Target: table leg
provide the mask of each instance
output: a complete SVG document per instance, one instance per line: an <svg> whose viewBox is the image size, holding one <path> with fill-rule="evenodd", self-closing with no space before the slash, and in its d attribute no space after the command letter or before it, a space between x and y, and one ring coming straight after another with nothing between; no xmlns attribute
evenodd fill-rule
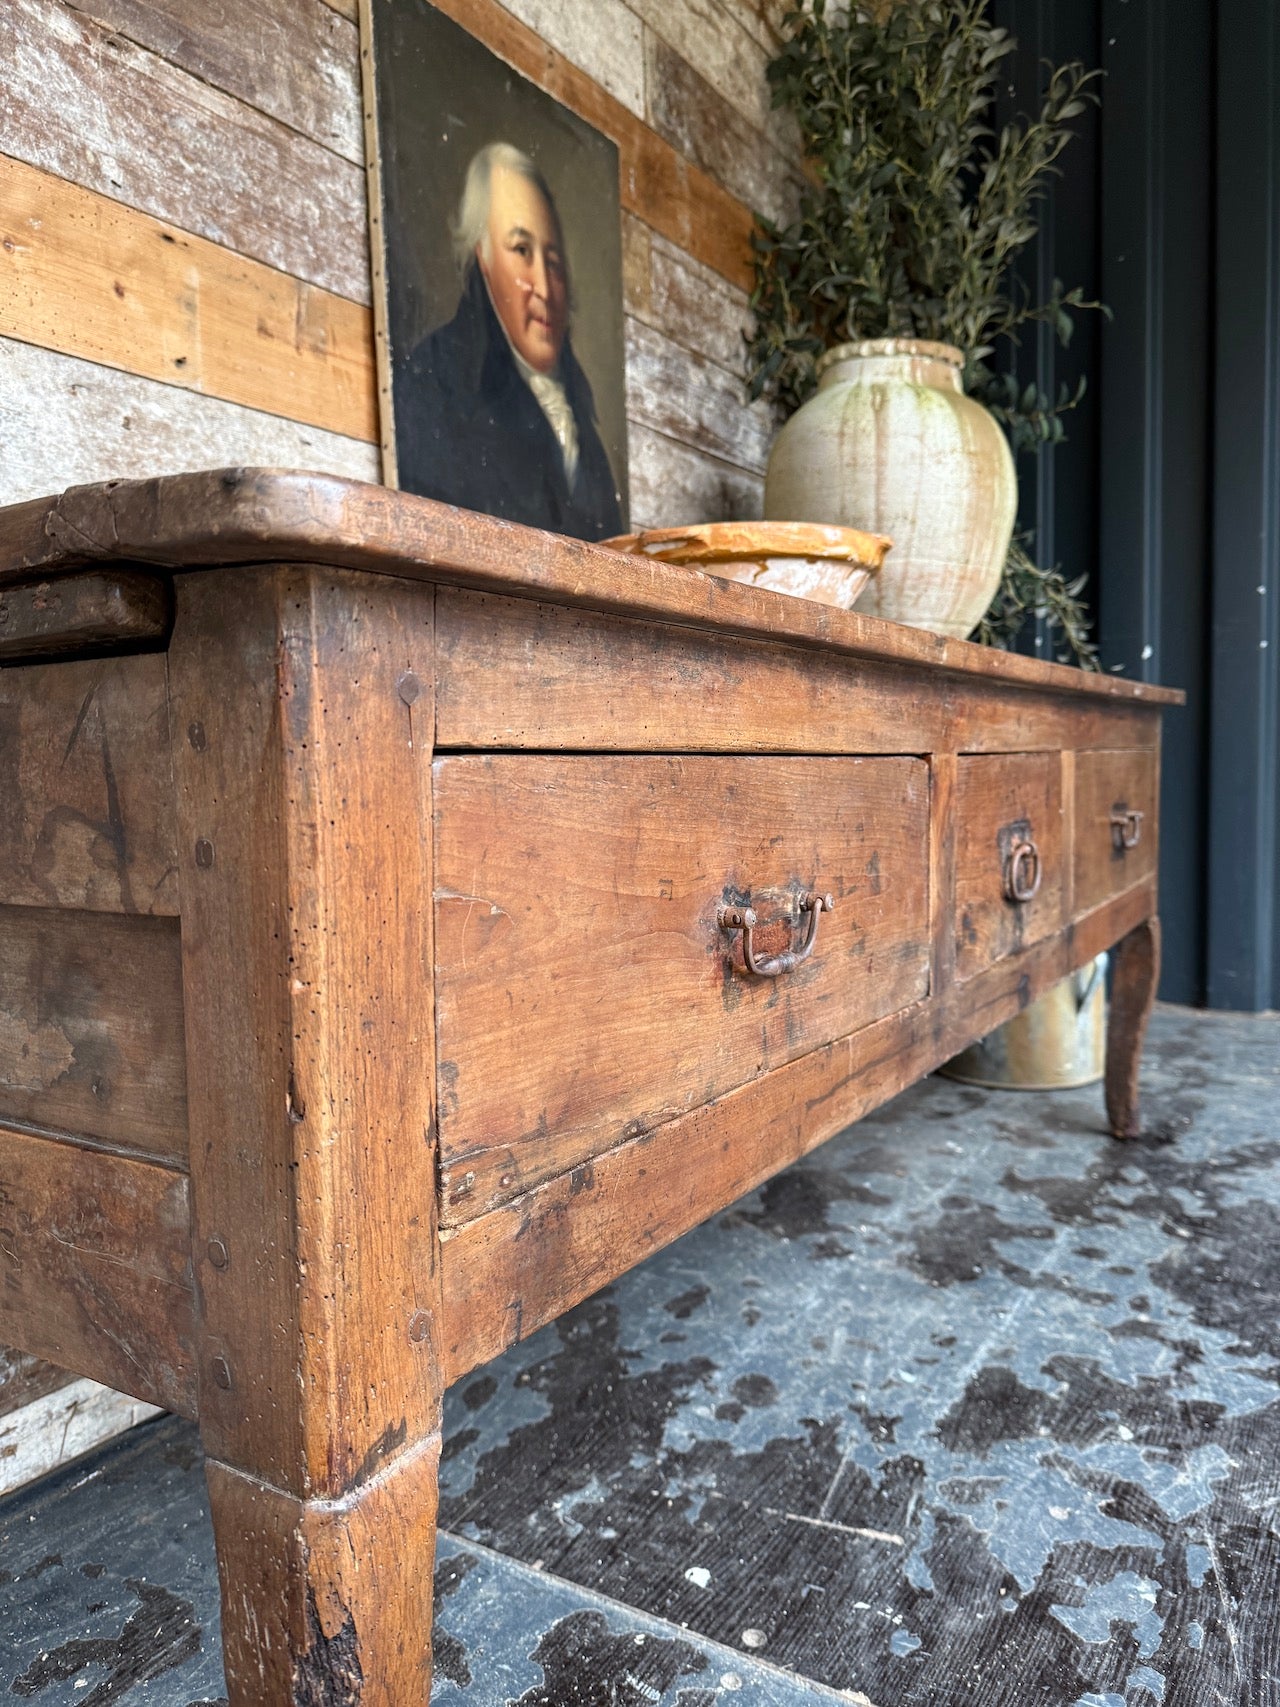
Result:
<svg viewBox="0 0 1280 1707"><path fill-rule="evenodd" d="M1106 1108L1112 1135L1120 1139L1140 1136L1138 1080L1142 1048L1155 997L1160 968L1160 920L1153 916L1132 929L1114 949L1114 976L1107 1042L1105 1089Z"/></svg>
<svg viewBox="0 0 1280 1707"><path fill-rule="evenodd" d="M206 1463L221 1584L224 1662L230 1707L424 1707L430 1696L432 1595L439 1433L397 1458L391 1468L341 1500L302 1500L212 1460Z"/></svg>

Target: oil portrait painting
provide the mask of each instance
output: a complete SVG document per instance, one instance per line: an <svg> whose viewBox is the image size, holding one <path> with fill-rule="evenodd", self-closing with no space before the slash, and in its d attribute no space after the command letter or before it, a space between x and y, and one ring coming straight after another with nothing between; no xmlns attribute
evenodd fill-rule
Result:
<svg viewBox="0 0 1280 1707"><path fill-rule="evenodd" d="M627 474L618 156L615 144L519 75L425 0L365 0L363 19L374 100L376 157L371 189L380 289L375 289L382 362L384 479L404 490L574 537L597 540L625 531Z"/></svg>

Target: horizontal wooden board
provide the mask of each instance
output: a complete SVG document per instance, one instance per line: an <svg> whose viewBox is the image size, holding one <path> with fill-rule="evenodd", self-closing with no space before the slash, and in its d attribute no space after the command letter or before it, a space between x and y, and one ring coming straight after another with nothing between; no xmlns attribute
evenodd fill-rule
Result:
<svg viewBox="0 0 1280 1707"><path fill-rule="evenodd" d="M743 288L750 288L752 277L750 238L753 222L750 210L713 178L688 161L626 105L495 0L435 0L439 9L460 23L507 62L619 144L621 203L679 246Z"/></svg>
<svg viewBox="0 0 1280 1707"><path fill-rule="evenodd" d="M447 1380L455 1381L797 1159L1015 1013L1058 980L1114 942L1154 910L1154 891L1140 887L1091 915L1087 925L1036 945L1017 960L991 968L944 999L919 1005L799 1059L767 1076L545 1184L517 1200L441 1236L446 1321L443 1343Z"/></svg>
<svg viewBox="0 0 1280 1707"><path fill-rule="evenodd" d="M0 902L114 912L176 915L178 909L176 836L163 655L139 656L0 669Z"/></svg>
<svg viewBox="0 0 1280 1707"><path fill-rule="evenodd" d="M776 44L764 42L766 33L752 0L717 0L717 4L672 4L670 0L627 0L630 7L649 25L649 32L709 82L729 106L758 131L777 130L765 68Z"/></svg>
<svg viewBox="0 0 1280 1707"><path fill-rule="evenodd" d="M189 1216L186 1177L154 1163L82 1149L76 1145L0 1128L0 1339L136 1398L194 1417L195 1377L192 1354L192 1291L189 1267Z"/></svg>
<svg viewBox="0 0 1280 1707"><path fill-rule="evenodd" d="M171 619L171 585L167 578L148 572L114 568L8 588L0 598L0 664L70 655L89 656L154 647L164 642Z"/></svg>
<svg viewBox="0 0 1280 1707"><path fill-rule="evenodd" d="M697 68L659 36L649 32L646 42L647 117L654 128L686 158L701 168L751 208L776 221L786 221L794 212L800 178L797 169L781 155L774 139L745 119L704 72L711 69L700 64Z"/></svg>
<svg viewBox="0 0 1280 1707"><path fill-rule="evenodd" d="M631 526L636 529L706 521L758 519L763 501L763 478L633 421L628 431Z"/></svg>
<svg viewBox="0 0 1280 1707"><path fill-rule="evenodd" d="M227 468L177 477L89 486L0 511L0 581L29 578L33 570L69 572L91 561L127 559L190 566L301 561L533 598L612 616L637 617L713 633L728 642L762 639L831 655L928 667L921 679L945 703L960 700L965 680L1032 691L1080 706L1081 702L1154 708L1183 701L1176 690L1089 673L930 634L645 558L625 557L597 546L352 481L259 468Z"/></svg>
<svg viewBox="0 0 1280 1707"><path fill-rule="evenodd" d="M615 100L641 119L645 116L644 28L634 9L622 0L592 0L589 6L566 4L564 0L503 0L506 10Z"/></svg>
<svg viewBox="0 0 1280 1707"><path fill-rule="evenodd" d="M354 437L371 441L377 437L371 315L369 309L16 160L0 157L0 194L5 240L0 250L0 334Z"/></svg>
<svg viewBox="0 0 1280 1707"><path fill-rule="evenodd" d="M1153 751L1078 751L1075 762L1074 891L1076 911L1086 911L1133 884L1148 881L1155 871L1158 840L1158 754ZM1111 821L1113 814L1133 811L1142 814L1137 845L1126 849Z"/></svg>
<svg viewBox="0 0 1280 1707"><path fill-rule="evenodd" d="M5 99L0 104L0 152L102 193L283 271L360 302L370 300L366 204L363 170L318 143L72 11L60 0L9 0L5 10Z"/></svg>
<svg viewBox="0 0 1280 1707"><path fill-rule="evenodd" d="M161 1413L157 1407L117 1393L95 1381L67 1379L19 1412L0 1416L0 1498L97 1449L126 1430Z"/></svg>
<svg viewBox="0 0 1280 1707"><path fill-rule="evenodd" d="M744 334L749 322L748 296L710 268L697 261L632 214L623 217L624 285L627 311L674 342L723 367L736 380L742 380L745 353Z"/></svg>
<svg viewBox="0 0 1280 1707"><path fill-rule="evenodd" d="M630 316L626 321L627 406L628 418L756 474L764 474L774 430L773 420L764 402L747 405L742 379Z"/></svg>
<svg viewBox="0 0 1280 1707"><path fill-rule="evenodd" d="M928 989L927 768L920 759L530 757L438 759L435 768L436 993L442 1221L471 1217L493 1204L805 1052L920 999ZM740 934L722 929L716 913L724 904L751 907L759 917L755 952L774 956L798 947L812 923L799 901L814 892L834 895L835 913L821 915L811 957L775 980L745 969Z"/></svg>
<svg viewBox="0 0 1280 1707"><path fill-rule="evenodd" d="M37 1400L65 1386L75 1379L70 1373L27 1353L0 1346L0 1420L24 1410Z"/></svg>
<svg viewBox="0 0 1280 1707"><path fill-rule="evenodd" d="M322 0L218 0L218 4L191 4L191 0L65 0L76 11L230 95L359 164L363 155L356 30Z"/></svg>
<svg viewBox="0 0 1280 1707"><path fill-rule="evenodd" d="M0 436L5 446L0 465L0 502L11 503L58 488L111 479L223 466L229 459L339 473L370 481L378 478L378 452L374 445L50 351L0 336Z"/></svg>
<svg viewBox="0 0 1280 1707"><path fill-rule="evenodd" d="M1062 731L1060 702L1048 697L984 687L980 702L959 683L924 682L891 665L689 632L684 628L619 619L527 599L507 599L444 588L437 595L437 744L444 748L574 748L631 750L849 753L1029 748L1057 753ZM1079 706L1080 729L1095 737L1123 729L1126 742L1149 747L1157 731L1150 714L1126 706Z"/></svg>
<svg viewBox="0 0 1280 1707"><path fill-rule="evenodd" d="M71 1133L182 1163L187 1151L185 1050L179 935L175 919L5 906L0 908L0 1120Z"/></svg>
<svg viewBox="0 0 1280 1707"><path fill-rule="evenodd" d="M956 937L956 975L963 980L1059 929L1062 924L1069 848L1064 838L1061 762L1057 752L966 755L958 759L954 799L955 853L955 894L952 915ZM1015 901L1006 892L1006 871L1013 847L1029 841L1039 852L1040 888L1029 901Z"/></svg>

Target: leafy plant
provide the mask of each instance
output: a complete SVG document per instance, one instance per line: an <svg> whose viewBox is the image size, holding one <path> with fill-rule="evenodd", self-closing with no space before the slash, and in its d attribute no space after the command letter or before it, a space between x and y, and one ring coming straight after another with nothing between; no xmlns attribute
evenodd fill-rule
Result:
<svg viewBox="0 0 1280 1707"><path fill-rule="evenodd" d="M824 350L848 341L884 337L931 339L956 345L965 353L965 389L1002 423L1016 452L1061 440L1064 414L1078 403L1084 386L1049 397L1035 384L1023 387L998 365L1028 323L1048 322L1063 346L1071 339L1074 309L1097 306L1055 280L1046 302L1033 301L1015 271L1016 258L1037 232L1037 209L1078 118L1095 98L1095 74L1075 62L1049 69L1038 113L993 126L1002 65L1017 43L987 17L986 0L860 0L828 9L827 0L802 0L784 21L789 37L768 70L774 102L795 116L810 169L796 219L784 227L757 215L753 332L748 339L748 391L790 412L815 389L815 363ZM1034 609L1061 630L1077 660L1088 667L1092 658L1079 582L1036 568L1019 543L981 635L993 644L1009 644L1018 614Z"/></svg>

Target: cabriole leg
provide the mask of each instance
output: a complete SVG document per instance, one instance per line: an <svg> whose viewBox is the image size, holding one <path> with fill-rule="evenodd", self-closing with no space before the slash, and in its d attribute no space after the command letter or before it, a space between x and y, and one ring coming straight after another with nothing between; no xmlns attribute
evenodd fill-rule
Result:
<svg viewBox="0 0 1280 1707"><path fill-rule="evenodd" d="M1106 1108L1111 1132L1116 1138L1134 1138L1140 1135L1138 1080L1142 1049L1159 979L1160 963L1160 920L1153 916L1129 931L1114 950L1115 969L1108 1031L1105 1085Z"/></svg>

